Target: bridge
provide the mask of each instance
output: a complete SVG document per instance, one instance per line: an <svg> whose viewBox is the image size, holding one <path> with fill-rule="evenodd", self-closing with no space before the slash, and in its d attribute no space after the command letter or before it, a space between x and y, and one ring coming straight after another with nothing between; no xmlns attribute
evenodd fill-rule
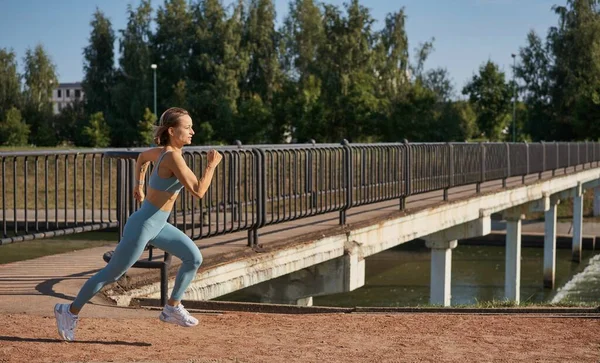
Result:
<svg viewBox="0 0 600 363"><path fill-rule="evenodd" d="M554 287L556 242L556 208L561 199L574 198L572 252L574 261L581 260L583 208L582 197L586 190L598 188L600 177L600 145L596 143L544 143L352 144L345 142L340 145L332 144L238 146L218 148L225 157L207 197L198 202L183 192L170 220L199 243L206 260L184 299L207 300L244 288L254 289L269 302L310 305L314 296L354 290L364 285L365 257L418 238L424 239L431 250L431 304L450 305L452 251L460 240L490 234L492 214L507 220L506 243L505 298L519 303L521 222L529 212L543 212L545 216L544 259L544 285ZM128 215L138 207L131 197L133 162L139 150L105 150L61 154L19 153L2 156L2 206L4 234L1 244L110 227L121 229ZM109 288L104 292L119 305L129 305L133 299L164 297L168 278L177 268L177 261L150 249L144 258L157 261L163 268L162 277L143 269L132 271L117 289ZM207 148L185 148L185 156L193 170L203 170Z"/></svg>

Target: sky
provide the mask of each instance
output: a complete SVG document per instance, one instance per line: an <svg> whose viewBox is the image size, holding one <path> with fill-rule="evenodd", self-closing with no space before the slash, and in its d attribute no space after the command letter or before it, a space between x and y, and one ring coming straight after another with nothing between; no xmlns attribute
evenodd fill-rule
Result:
<svg viewBox="0 0 600 363"><path fill-rule="evenodd" d="M557 24L557 17L552 10L553 4L564 5L567 0L360 0L360 4L370 9L372 17L376 20L374 27L377 31L383 26L386 15L404 7L407 18L406 29L408 37L411 59L414 60L415 46L434 38L434 50L425 65L426 69L442 67L447 69L458 92L488 59L498 64L508 77L512 77L512 53L518 53L519 48L526 45L526 34L533 29L544 39L549 28ZM16 54L21 72L26 49L42 44L56 65L59 82L77 82L83 79L83 48L87 46L91 28L89 24L96 8L101 9L111 21L116 34L125 27L127 3L136 7L140 0L0 0L0 48L12 49ZM288 13L289 0L275 0L278 26ZM323 0L323 2L341 6L348 0ZM155 8L163 4L164 0L154 0L151 5ZM222 0L225 5L231 4L232 0ZM118 51L118 42L114 45Z"/></svg>

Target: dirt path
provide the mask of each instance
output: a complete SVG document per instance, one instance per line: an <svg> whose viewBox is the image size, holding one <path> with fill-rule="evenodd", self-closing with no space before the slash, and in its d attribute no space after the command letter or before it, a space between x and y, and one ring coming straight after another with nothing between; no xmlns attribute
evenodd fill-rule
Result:
<svg viewBox="0 0 600 363"><path fill-rule="evenodd" d="M440 362L600 362L600 320L592 318L511 315L505 316L415 314L328 314L294 315L227 312L220 314L195 313L202 320L198 327L188 329L166 324L143 313L139 318L110 319L82 316L76 336L77 342L69 343L58 340L53 317L20 314L0 315L0 362L79 362L83 361L118 362L138 361L153 362Z"/></svg>

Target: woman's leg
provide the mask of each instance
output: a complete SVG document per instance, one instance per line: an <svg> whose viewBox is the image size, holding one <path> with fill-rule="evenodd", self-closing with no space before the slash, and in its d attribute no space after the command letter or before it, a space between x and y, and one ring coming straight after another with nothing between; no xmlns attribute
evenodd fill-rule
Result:
<svg viewBox="0 0 600 363"><path fill-rule="evenodd" d="M89 279L82 287L70 308L70 312L74 314L78 314L82 307L107 284L117 281L139 258L142 254L146 245L156 232L149 230L136 220L129 219L124 230L122 239L118 244L109 262L104 268Z"/></svg>
<svg viewBox="0 0 600 363"><path fill-rule="evenodd" d="M180 230L171 224L167 223L159 233L150 243L154 246L175 256L182 260L182 264L176 277L174 287L171 294L171 300L179 303L185 291L195 276L197 271L203 260L202 256L199 249L189 237Z"/></svg>

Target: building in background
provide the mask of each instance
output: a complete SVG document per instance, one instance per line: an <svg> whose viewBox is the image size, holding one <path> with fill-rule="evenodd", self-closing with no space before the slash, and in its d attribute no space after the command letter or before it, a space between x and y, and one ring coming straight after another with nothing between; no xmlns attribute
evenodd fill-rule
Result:
<svg viewBox="0 0 600 363"><path fill-rule="evenodd" d="M76 101L84 101L84 94L81 83L77 82L75 83L60 83L58 87L53 90L52 95L53 113L56 114L60 113L68 104L72 104Z"/></svg>

